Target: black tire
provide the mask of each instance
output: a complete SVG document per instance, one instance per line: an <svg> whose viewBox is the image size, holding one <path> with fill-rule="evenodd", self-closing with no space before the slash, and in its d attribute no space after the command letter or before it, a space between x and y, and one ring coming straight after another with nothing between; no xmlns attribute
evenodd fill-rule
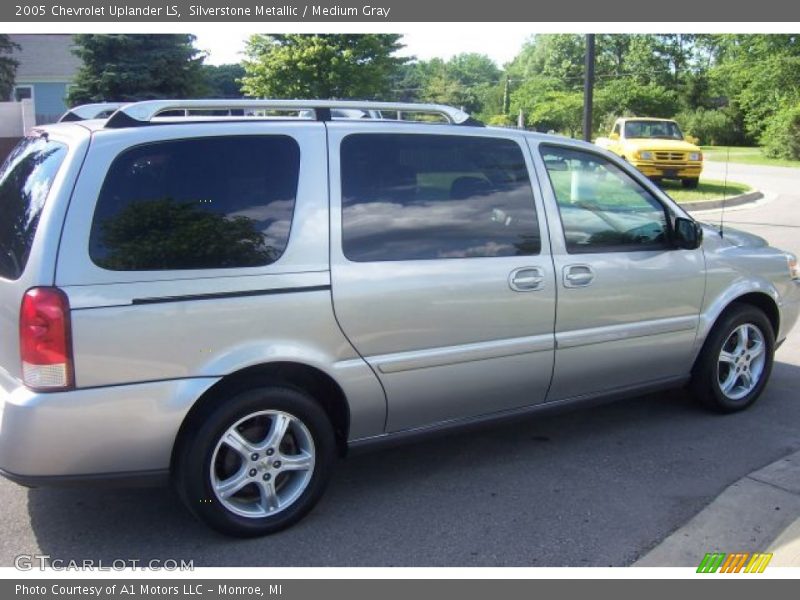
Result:
<svg viewBox="0 0 800 600"><path fill-rule="evenodd" d="M227 398L220 397L193 422L189 433L183 436L176 449L173 472L173 482L186 507L202 522L221 533L238 537L253 537L271 534L291 526L305 516L321 497L329 479L336 453L336 445L332 426L325 412L311 396L302 390L290 386L273 385L243 390ZM272 413L288 415L303 424L298 426L293 420L286 434L292 439L298 430L300 437L310 437L313 441L313 467L302 472L304 479L309 472L311 478L306 480L305 487L297 486L299 495L283 508L277 509L275 514L263 516L244 516L233 512L221 502L214 490L212 482L212 458L218 464L222 437L243 419L251 418L254 426L260 418L266 428L270 427ZM241 466L236 468L252 473L250 466L257 466L265 478L270 467L264 466L265 461L279 459L281 450L277 449L269 460L265 450L260 463L246 465L242 455L233 452L234 460L241 461ZM254 493L262 493L258 481L254 481L237 494L250 494L256 503ZM273 489L279 489L279 477L284 477L283 482L290 481L300 471L287 471L285 475L274 474ZM249 417L265 411L274 411L262 416ZM236 431L244 431L240 425Z"/></svg>
<svg viewBox="0 0 800 600"><path fill-rule="evenodd" d="M683 188L690 189L696 189L699 184L699 178L690 178L686 179L682 179L681 182Z"/></svg>
<svg viewBox="0 0 800 600"><path fill-rule="evenodd" d="M773 327L763 311L750 305L742 304L734 304L722 315L709 335L698 358L693 371L690 389L694 397L709 409L723 413L732 413L746 409L758 399L765 387L770 376L773 364L775 345ZM764 363L754 387L742 397L733 398L723 392L720 382L720 376L729 373L732 366L728 363L720 363L720 356L724 345L734 341L731 337L736 329L747 324L758 329L763 337L764 349ZM747 363L748 373L751 365Z"/></svg>

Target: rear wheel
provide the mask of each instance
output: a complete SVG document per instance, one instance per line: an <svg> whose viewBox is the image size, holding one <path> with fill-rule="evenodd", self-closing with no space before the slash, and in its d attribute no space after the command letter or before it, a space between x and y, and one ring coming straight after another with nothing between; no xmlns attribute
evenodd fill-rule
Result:
<svg viewBox="0 0 800 600"><path fill-rule="evenodd" d="M681 179L681 183L684 188L691 189L696 189L699 184L699 178L690 178L686 179Z"/></svg>
<svg viewBox="0 0 800 600"><path fill-rule="evenodd" d="M220 398L214 408L204 415L197 430L182 441L176 456L175 483L184 502L193 514L209 526L228 535L248 537L270 534L290 526L308 513L321 496L327 483L335 451L333 431L325 413L312 397L301 390L289 387L268 386L244 391L226 399Z"/></svg>
<svg viewBox="0 0 800 600"><path fill-rule="evenodd" d="M754 403L762 393L772 370L775 342L772 326L763 311L749 305L734 305L719 321L707 339L694 371L691 386L694 396L708 407L721 412L734 412L745 409Z"/></svg>

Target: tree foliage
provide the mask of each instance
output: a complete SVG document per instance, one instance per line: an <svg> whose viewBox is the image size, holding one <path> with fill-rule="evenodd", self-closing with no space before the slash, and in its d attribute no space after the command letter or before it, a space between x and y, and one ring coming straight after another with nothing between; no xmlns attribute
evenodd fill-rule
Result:
<svg viewBox="0 0 800 600"><path fill-rule="evenodd" d="M502 71L488 56L477 53L463 53L454 56L447 61L437 58L427 61L419 61L406 66L400 83L396 92L397 99L408 99L447 104L459 107L473 114L480 115L485 113L496 114L502 109L502 90L499 86L502 79Z"/></svg>
<svg viewBox="0 0 800 600"><path fill-rule="evenodd" d="M392 82L401 66L408 60L394 55L402 46L399 34L321 34L317 35L299 34L266 35L257 34L250 37L246 45L245 74L242 80L242 89L248 96L278 98L384 98L391 92Z"/></svg>
<svg viewBox="0 0 800 600"><path fill-rule="evenodd" d="M18 63L13 57L12 53L20 47L11 41L8 35L0 34L0 99L4 100L10 97L13 90Z"/></svg>
<svg viewBox="0 0 800 600"><path fill-rule="evenodd" d="M77 35L79 56L86 62L70 95L73 101L122 100L155 97L193 96L202 93L215 97L334 98L387 99L444 103L461 107L484 121L501 124L515 123L521 110L527 126L575 135L580 132L584 70L585 36L576 34L538 34L527 40L516 57L502 68L481 53L463 53L448 59L417 60L396 56L402 46L399 34L285 34L251 36L242 65L202 66L198 52L191 46L192 36ZM793 116L800 101L800 36L788 34L647 34L597 34L596 39L594 133L606 133L606 127L618 116L678 117L687 132L707 143L771 143L795 132ZM0 92L3 80L2 62L9 49L0 35Z"/></svg>
<svg viewBox="0 0 800 600"><path fill-rule="evenodd" d="M782 111L800 102L800 37L793 35L720 35L711 37L708 43L716 56L715 64L710 71L712 80L717 88L737 110L741 110L746 132L752 139L757 140L764 134L772 118Z"/></svg>
<svg viewBox="0 0 800 600"><path fill-rule="evenodd" d="M765 155L774 158L800 160L800 103L793 106L788 106L780 110L769 120L762 136L762 141Z"/></svg>
<svg viewBox="0 0 800 600"><path fill-rule="evenodd" d="M245 74L244 66L237 64L224 64L222 65L203 65L202 69L204 77L207 97L212 98L240 98L244 95L241 90L241 81Z"/></svg>
<svg viewBox="0 0 800 600"><path fill-rule="evenodd" d="M75 53L82 61L82 65L70 90L68 101L72 105L90 102L111 101L132 101L159 98L195 97L204 95L205 90L203 74L201 68L203 57L193 45L194 36L186 34L81 34L75 36Z"/></svg>

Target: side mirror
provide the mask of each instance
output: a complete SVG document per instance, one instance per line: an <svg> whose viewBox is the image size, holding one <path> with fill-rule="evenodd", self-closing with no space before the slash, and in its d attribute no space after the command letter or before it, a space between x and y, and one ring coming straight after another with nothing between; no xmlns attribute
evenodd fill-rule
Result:
<svg viewBox="0 0 800 600"><path fill-rule="evenodd" d="M703 236L703 231L701 226L693 220L682 217L677 217L674 223L674 240L676 247L682 249L693 250L698 248L702 244Z"/></svg>
<svg viewBox="0 0 800 600"><path fill-rule="evenodd" d="M609 134L609 139L615 141L619 140L620 139L620 135L618 133L614 132L613 132Z"/></svg>

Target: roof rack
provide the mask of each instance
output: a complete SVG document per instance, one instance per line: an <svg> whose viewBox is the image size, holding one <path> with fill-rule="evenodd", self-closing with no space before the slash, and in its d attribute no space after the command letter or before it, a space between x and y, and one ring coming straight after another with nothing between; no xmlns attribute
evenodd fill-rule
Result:
<svg viewBox="0 0 800 600"><path fill-rule="evenodd" d="M80 121L108 117L127 103L92 103L74 107L68 110L60 117L58 122Z"/></svg>
<svg viewBox="0 0 800 600"><path fill-rule="evenodd" d="M318 121L329 121L336 117L331 111L360 110L372 116L376 111L397 113L397 119L390 119L396 121L409 120L401 118L407 114L420 115L434 115L453 125L481 126L482 124L463 111L446 105L359 101L307 100L210 100L152 100L120 105L105 123L105 128L122 128L142 126L162 122L175 123L176 112L188 117L192 111L213 120L252 118L274 119L275 112L292 112L297 113L294 118L307 119L312 118ZM203 112L222 113L228 114L203 115ZM263 114L268 112L274 115Z"/></svg>

